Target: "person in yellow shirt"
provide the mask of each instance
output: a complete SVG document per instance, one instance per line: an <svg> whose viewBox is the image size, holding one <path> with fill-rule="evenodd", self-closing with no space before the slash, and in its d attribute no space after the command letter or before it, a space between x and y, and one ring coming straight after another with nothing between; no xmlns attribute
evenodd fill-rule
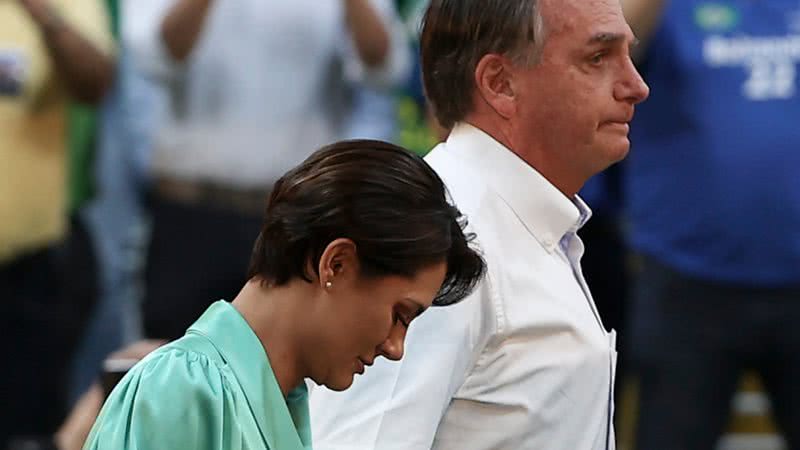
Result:
<svg viewBox="0 0 800 450"><path fill-rule="evenodd" d="M50 435L63 418L63 394L65 370L73 342L69 318L74 312L60 291L59 245L66 233L66 107L69 99L90 103L98 103L112 82L114 73L113 44L106 11L102 0L0 0L0 326L4 337L0 353L7 366L0 374L0 448L6 448L13 435Z"/></svg>

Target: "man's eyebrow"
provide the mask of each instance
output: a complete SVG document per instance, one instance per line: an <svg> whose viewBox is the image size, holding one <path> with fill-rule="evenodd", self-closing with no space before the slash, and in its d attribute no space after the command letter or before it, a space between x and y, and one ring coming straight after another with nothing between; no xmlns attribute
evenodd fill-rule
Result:
<svg viewBox="0 0 800 450"><path fill-rule="evenodd" d="M601 32L595 34L590 37L587 43L590 44L605 44L614 43L620 41L624 41L626 38L625 34L619 33Z"/></svg>
<svg viewBox="0 0 800 450"><path fill-rule="evenodd" d="M624 35L620 33L601 32L593 35L589 38L588 42L589 44L600 43L609 43L618 41L624 39Z"/></svg>
<svg viewBox="0 0 800 450"><path fill-rule="evenodd" d="M625 41L627 38L625 34L619 33L601 32L595 34L588 39L587 43L588 45L605 44L613 44L618 42ZM629 44L629 48L634 48L640 44L640 40L634 36Z"/></svg>

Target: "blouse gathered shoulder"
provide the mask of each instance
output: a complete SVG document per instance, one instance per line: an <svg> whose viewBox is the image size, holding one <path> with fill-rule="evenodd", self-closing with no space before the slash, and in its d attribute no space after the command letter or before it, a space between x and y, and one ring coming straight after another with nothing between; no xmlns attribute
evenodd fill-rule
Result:
<svg viewBox="0 0 800 450"><path fill-rule="evenodd" d="M169 448L203 449L269 449L292 450L311 449L306 385L299 386L285 400L275 378L262 345L242 316L228 302L220 301L213 304L182 338L155 351L130 370L109 396L87 440L84 450L114 449L137 450Z"/></svg>

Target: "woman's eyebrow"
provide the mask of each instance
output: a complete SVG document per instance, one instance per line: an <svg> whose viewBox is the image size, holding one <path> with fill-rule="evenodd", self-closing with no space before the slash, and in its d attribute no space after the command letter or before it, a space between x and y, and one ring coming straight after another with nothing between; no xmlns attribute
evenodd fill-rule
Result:
<svg viewBox="0 0 800 450"><path fill-rule="evenodd" d="M413 304L418 307L418 308L414 314L414 317L417 317L423 313L427 310L427 308L423 306L418 302L410 298L406 298L405 300Z"/></svg>

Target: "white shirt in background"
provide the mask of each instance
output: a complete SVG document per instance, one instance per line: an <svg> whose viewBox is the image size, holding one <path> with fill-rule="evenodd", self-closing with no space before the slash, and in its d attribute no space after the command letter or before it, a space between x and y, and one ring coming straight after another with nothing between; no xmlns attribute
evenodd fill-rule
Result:
<svg viewBox="0 0 800 450"><path fill-rule="evenodd" d="M185 63L179 64L170 57L161 36L161 24L176 0L126 0L124 6L131 17L124 32L137 64L142 71L160 80L168 89L170 104L168 116L157 132L152 169L159 175L182 179L213 182L241 188L266 187L321 146L343 138L347 109L347 85L362 83L379 88L387 88L405 79L410 69L410 52L405 31L390 0L371 0L384 19L390 32L390 52L382 67L371 69L360 63L345 23L343 2L338 0L213 0L201 35Z"/></svg>

